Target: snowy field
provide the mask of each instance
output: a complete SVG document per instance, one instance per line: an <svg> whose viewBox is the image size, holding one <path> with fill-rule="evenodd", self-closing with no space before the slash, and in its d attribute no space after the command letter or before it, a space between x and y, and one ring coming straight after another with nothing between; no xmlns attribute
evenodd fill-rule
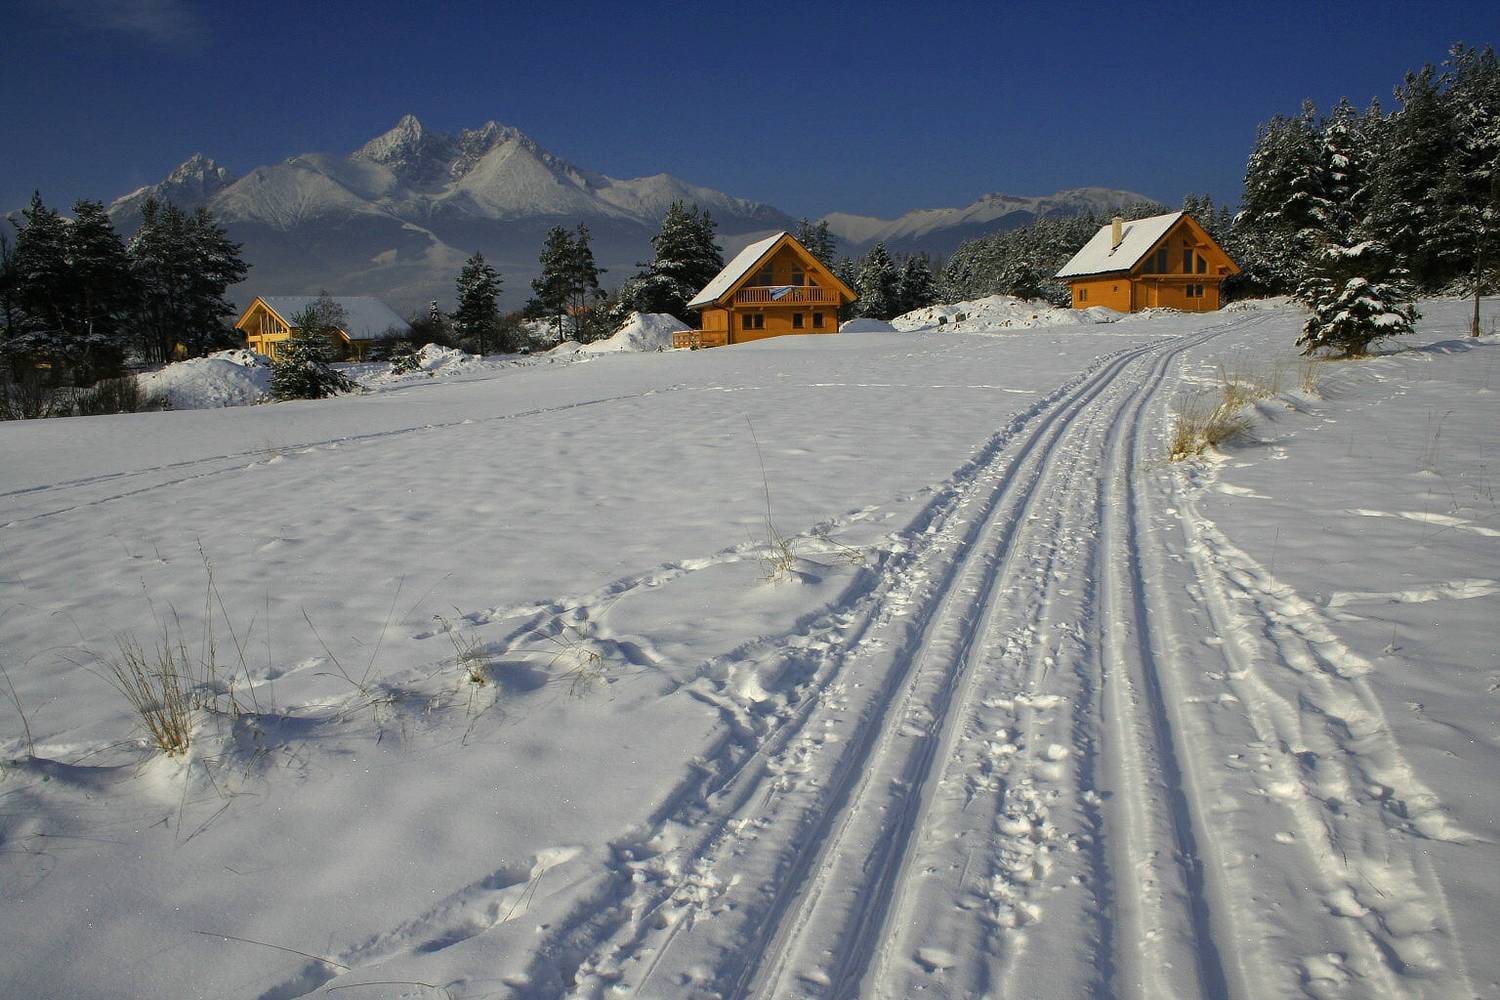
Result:
<svg viewBox="0 0 1500 1000"><path fill-rule="evenodd" d="M593 352L498 364L429 358L443 376L378 381L369 395L314 402L0 424L0 658L11 683L0 691L0 995L31 998L560 997L1475 997L1500 995L1500 643L1500 506L1496 498L1500 337L1463 338L1466 302L1426 301L1417 335L1369 362L1320 364L1306 392L1291 348L1301 316L1289 305L1054 327L1005 310L1012 326L784 338L706 352ZM130 635L150 653L164 637L218 671L186 756L153 754L105 673ZM1253 425L1220 455L1183 466L1164 462L1172 406L1230 371L1270 374L1281 361L1281 393L1255 404Z"/></svg>

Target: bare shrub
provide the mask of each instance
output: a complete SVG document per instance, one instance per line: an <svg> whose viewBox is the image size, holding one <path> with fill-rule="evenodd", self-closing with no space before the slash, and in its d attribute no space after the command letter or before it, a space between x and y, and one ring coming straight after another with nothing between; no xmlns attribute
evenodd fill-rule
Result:
<svg viewBox="0 0 1500 1000"><path fill-rule="evenodd" d="M1242 407L1221 396L1218 400L1210 395L1198 395L1185 401L1174 414L1169 443L1169 461L1180 461L1199 455L1208 448L1216 447L1247 429L1251 423L1250 419L1239 411Z"/></svg>

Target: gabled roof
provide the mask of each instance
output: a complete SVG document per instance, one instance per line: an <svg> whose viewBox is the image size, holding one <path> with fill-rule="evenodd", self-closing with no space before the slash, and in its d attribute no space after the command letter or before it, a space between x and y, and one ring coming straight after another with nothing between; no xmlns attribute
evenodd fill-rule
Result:
<svg viewBox="0 0 1500 1000"><path fill-rule="evenodd" d="M1179 211L1123 223L1123 238L1118 246L1112 247L1112 225L1106 223L1057 274L1057 278L1065 278L1128 271L1141 261L1169 230L1185 215Z"/></svg>
<svg viewBox="0 0 1500 1000"><path fill-rule="evenodd" d="M379 299L369 296L331 297L332 301L344 309L348 320L342 331L353 341L379 339L394 329L399 334L410 333L409 324ZM319 296L258 296L257 299L269 308L290 327L295 317L318 300ZM248 307L241 320L250 312Z"/></svg>
<svg viewBox="0 0 1500 1000"><path fill-rule="evenodd" d="M820 272L823 280L830 280L837 291L844 292L852 302L858 296L828 268L820 262L789 233L783 231L744 247L686 306L693 309L714 304L730 292L781 246L783 241L797 248L809 264Z"/></svg>
<svg viewBox="0 0 1500 1000"><path fill-rule="evenodd" d="M788 235L783 231L749 245L742 250L687 304L687 308L696 308L713 303L725 293L741 278L750 272L782 237Z"/></svg>

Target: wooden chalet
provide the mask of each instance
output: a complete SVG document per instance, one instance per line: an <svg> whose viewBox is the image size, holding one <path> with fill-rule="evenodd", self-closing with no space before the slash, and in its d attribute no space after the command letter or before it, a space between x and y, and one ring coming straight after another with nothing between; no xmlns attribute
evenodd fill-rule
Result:
<svg viewBox="0 0 1500 1000"><path fill-rule="evenodd" d="M837 333L839 308L858 299L856 294L789 233L781 232L746 247L686 305L699 313L699 329L674 333L673 347L711 347L742 343L781 335Z"/></svg>
<svg viewBox="0 0 1500 1000"><path fill-rule="evenodd" d="M1195 312L1218 310L1221 305L1221 283L1241 269L1195 220L1181 211L1127 222L1118 217L1102 228L1055 276L1071 287L1073 308L1103 306L1127 313L1155 307L1168 307Z"/></svg>
<svg viewBox="0 0 1500 1000"><path fill-rule="evenodd" d="M409 324L377 298L366 296L332 297L332 301L344 309L347 324L334 334L335 347L340 357L362 361L376 340L404 338L412 334ZM233 326L245 335L248 348L273 358L277 356L280 345L290 338L295 328L291 321L319 299L315 296L256 296Z"/></svg>

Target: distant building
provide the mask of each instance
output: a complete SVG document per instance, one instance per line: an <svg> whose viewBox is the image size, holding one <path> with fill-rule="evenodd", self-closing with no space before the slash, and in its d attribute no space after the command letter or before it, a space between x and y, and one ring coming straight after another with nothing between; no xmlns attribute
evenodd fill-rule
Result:
<svg viewBox="0 0 1500 1000"><path fill-rule="evenodd" d="M1221 304L1221 282L1241 269L1195 220L1181 211L1127 222L1118 217L1102 228L1055 276L1071 287L1073 308L1104 306L1125 313L1153 307L1169 307L1193 312L1218 310Z"/></svg>
<svg viewBox="0 0 1500 1000"><path fill-rule="evenodd" d="M782 232L747 246L686 305L699 312L701 329L674 333L674 347L709 347L748 342L780 335L837 333L839 307L857 300L858 295L789 234Z"/></svg>
<svg viewBox="0 0 1500 1000"><path fill-rule="evenodd" d="M369 296L330 297L346 313L346 327L339 329L334 337L340 355L355 360L363 360L371 344L377 340L408 337L411 333L410 325L380 300ZM233 326L245 334L248 348L273 358L277 356L280 344L290 338L294 329L292 322L298 315L318 300L318 296L256 296Z"/></svg>

